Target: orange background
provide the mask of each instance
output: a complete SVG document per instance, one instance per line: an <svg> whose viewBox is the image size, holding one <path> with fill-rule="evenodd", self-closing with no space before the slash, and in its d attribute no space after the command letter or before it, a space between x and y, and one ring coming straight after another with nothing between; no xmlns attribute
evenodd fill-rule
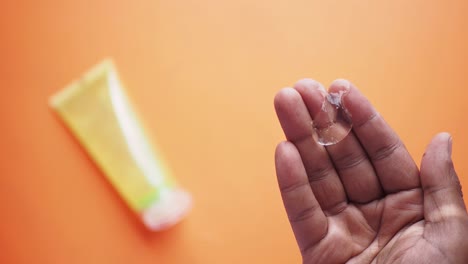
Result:
<svg viewBox="0 0 468 264"><path fill-rule="evenodd" d="M275 92L303 77L312 77L326 84L339 77L350 79L366 94L401 136L418 164L429 139L438 131L450 131L454 137L454 159L464 186L468 185L468 147L467 104L468 34L468 1L400 1L353 0L349 1L225 1L211 0L191 1L169 0L147 1L24 1L6 0L0 4L0 247L0 263L299 263L300 257L277 190L273 159L275 144L284 138L275 117L272 102ZM114 58L122 78L179 181L194 195L194 211L179 225L163 233L148 233L130 212L83 151L47 106L48 97L108 55Z"/></svg>

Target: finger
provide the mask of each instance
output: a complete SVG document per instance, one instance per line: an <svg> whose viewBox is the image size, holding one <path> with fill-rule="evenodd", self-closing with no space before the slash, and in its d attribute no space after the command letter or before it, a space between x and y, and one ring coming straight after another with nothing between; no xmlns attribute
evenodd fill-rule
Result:
<svg viewBox="0 0 468 264"><path fill-rule="evenodd" d="M313 191L322 209L328 214L334 214L343 210L346 205L346 195L340 180L326 151L323 146L318 145L312 137L312 130L311 119L306 107L299 93L295 90L291 88L285 88L278 93L275 97L275 107L280 122L287 139L295 145L299 152L311 185Z"/></svg>
<svg viewBox="0 0 468 264"><path fill-rule="evenodd" d="M374 169L365 152L362 148L358 140L353 133L351 133L337 144L325 147L331 159L345 189L349 200L360 203L366 203L379 198L383 196L383 192ZM315 81L306 79L296 83L295 88L301 95L313 120L319 112L323 111L322 105L329 103L325 98L326 94L324 89L317 86Z"/></svg>
<svg viewBox="0 0 468 264"><path fill-rule="evenodd" d="M448 133L441 133L435 136L427 148L421 163L421 181L424 194L424 207L425 219L432 222L437 222L446 219L459 216L466 216L466 211L464 202L462 197L461 186L457 175L455 171L451 157L452 142L451 137Z"/></svg>
<svg viewBox="0 0 468 264"><path fill-rule="evenodd" d="M299 153L295 146L290 142L285 141L279 144L276 149L275 160L277 178L283 201L288 217L297 240L302 252L311 247L325 236L327 232L327 219L313 193L303 164Z"/></svg>
<svg viewBox="0 0 468 264"><path fill-rule="evenodd" d="M366 152L368 157L372 164L384 191L387 194L419 187L420 185L418 168L402 142L398 136L390 127L357 88L349 82L345 80L338 80L333 83L329 90L331 91L348 88L349 92L343 97L344 106L350 114L353 125L353 130L360 143Z"/></svg>

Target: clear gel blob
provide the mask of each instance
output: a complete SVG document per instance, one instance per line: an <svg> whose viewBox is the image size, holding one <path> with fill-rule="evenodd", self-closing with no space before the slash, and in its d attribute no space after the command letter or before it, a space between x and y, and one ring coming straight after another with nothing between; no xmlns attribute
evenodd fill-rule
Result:
<svg viewBox="0 0 468 264"><path fill-rule="evenodd" d="M315 139L320 145L327 146L336 144L342 140L350 133L352 126L350 115L344 107L342 100L347 93L348 92L342 90L335 93L331 93L327 94L320 110L314 118L312 124L314 132L313 135Z"/></svg>

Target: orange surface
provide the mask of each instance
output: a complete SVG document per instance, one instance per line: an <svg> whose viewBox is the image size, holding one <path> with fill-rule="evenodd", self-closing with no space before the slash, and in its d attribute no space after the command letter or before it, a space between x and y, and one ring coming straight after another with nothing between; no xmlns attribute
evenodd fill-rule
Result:
<svg viewBox="0 0 468 264"><path fill-rule="evenodd" d="M6 0L0 6L0 201L0 263L298 263L300 259L277 189L273 163L275 144L283 138L273 110L272 101L275 91L303 77L312 77L326 84L339 77L348 78L358 85L401 136L418 163L429 139L438 131L450 131L454 137L454 159L464 186L468 185L468 128L466 115L468 111L466 81L468 65L468 1L374 1L370 0L334 1L221 1L215 0L193 1L168 0L150 1L26 1ZM194 195L195 206L188 218L175 228L162 233L149 233L140 225L83 151L47 106L48 97L106 56L113 57L139 111L146 121L180 182Z"/></svg>

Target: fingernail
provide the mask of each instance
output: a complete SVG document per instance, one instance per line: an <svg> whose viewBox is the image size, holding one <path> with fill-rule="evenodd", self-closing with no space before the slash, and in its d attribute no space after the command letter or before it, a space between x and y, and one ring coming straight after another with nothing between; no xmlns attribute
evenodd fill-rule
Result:
<svg viewBox="0 0 468 264"><path fill-rule="evenodd" d="M453 140L451 135L449 135L448 144L448 152L451 157L452 154L452 148Z"/></svg>
<svg viewBox="0 0 468 264"><path fill-rule="evenodd" d="M322 94L322 95L326 96L327 92L323 85L321 84L319 84L317 88Z"/></svg>
<svg viewBox="0 0 468 264"><path fill-rule="evenodd" d="M351 84L348 80L344 79L338 79L332 82L332 86L342 88L339 90L349 91L350 89Z"/></svg>

